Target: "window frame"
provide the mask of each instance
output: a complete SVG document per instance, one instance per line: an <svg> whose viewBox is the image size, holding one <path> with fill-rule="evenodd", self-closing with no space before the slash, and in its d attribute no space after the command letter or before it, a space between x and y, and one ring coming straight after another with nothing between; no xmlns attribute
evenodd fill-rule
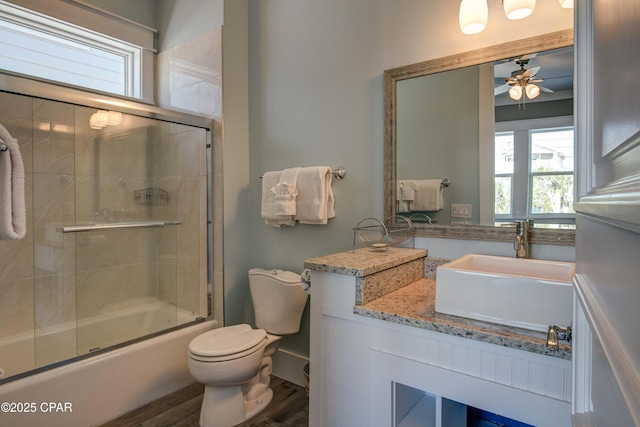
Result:
<svg viewBox="0 0 640 427"><path fill-rule="evenodd" d="M113 15L108 15L92 9L85 8L81 9L71 4L52 5L50 1L42 5L43 9L51 8L51 14L19 6L6 1L0 0L0 19L29 29L86 45L121 56L125 59L124 86L124 93L105 92L86 86L80 86L57 80L10 71L6 72L31 78L53 82L58 85L74 87L89 91L106 93L110 95L149 101L153 100L153 84L144 84L146 80L153 81L153 54L152 43L154 30ZM91 19L84 19L90 24L86 27L54 16L55 12L59 14L65 13L78 19L84 16L90 15ZM102 29L110 25L122 32L122 39L114 36L88 27L91 26ZM122 31L123 27L131 27L131 31ZM74 14L69 14L68 8L73 8ZM147 32L146 37L139 34Z"/></svg>
<svg viewBox="0 0 640 427"><path fill-rule="evenodd" d="M515 121L509 122L497 122L494 131L494 150L495 148L495 134L513 132L514 136L514 172L510 174L496 174L494 168L494 187L496 177L511 176L511 209L510 214L496 214L494 205L494 222L497 224L525 218L533 219L540 224L575 224L575 213L532 213L533 195L533 181L535 176L574 175L574 194L575 192L575 158L573 171L561 171L533 172L531 165L531 151L532 147L531 134L534 131L562 129L574 129L573 116L563 116L551 118ZM522 136L526 132L526 151L523 146L523 141L517 142L518 136ZM518 191L523 192L523 182L526 187L526 197L516 197ZM522 170L526 165L526 175Z"/></svg>

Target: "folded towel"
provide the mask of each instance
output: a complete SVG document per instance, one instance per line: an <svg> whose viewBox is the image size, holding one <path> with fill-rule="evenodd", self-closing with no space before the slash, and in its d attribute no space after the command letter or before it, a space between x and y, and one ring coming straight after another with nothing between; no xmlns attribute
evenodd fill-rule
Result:
<svg viewBox="0 0 640 427"><path fill-rule="evenodd" d="M442 179L429 179L425 180L411 180L410 182L415 185L415 196L411 206L411 211L437 211L443 209L444 205L442 183Z"/></svg>
<svg viewBox="0 0 640 427"><path fill-rule="evenodd" d="M315 167L307 167L303 168L299 171L297 184L298 190L298 195L296 199L296 217L299 222L303 224L327 224L328 219L335 217L334 202L334 197L331 184L333 175L330 167L324 166L319 166Z"/></svg>
<svg viewBox="0 0 640 427"><path fill-rule="evenodd" d="M275 196L271 191L272 188L278 184L282 173L279 171L274 171L272 172L263 173L262 184L261 216L264 220L266 225L278 228L282 226L294 226L296 222L293 215L275 215Z"/></svg>
<svg viewBox="0 0 640 427"><path fill-rule="evenodd" d="M7 147L7 151L0 153L0 239L5 240L15 240L22 239L26 233L26 219L24 185L25 178L24 167L18 143L1 124L0 127L0 142L4 143Z"/></svg>
<svg viewBox="0 0 640 427"><path fill-rule="evenodd" d="M411 203L415 197L415 185L408 180L398 180L397 183L396 193L396 197L398 204L397 208L397 212L402 213L406 213L410 212L411 208Z"/></svg>
<svg viewBox="0 0 640 427"><path fill-rule="evenodd" d="M277 216L294 216L296 213L296 198L298 193L297 186L297 177L298 173L301 168L290 168L282 171L278 183L270 190L275 198L273 214Z"/></svg>

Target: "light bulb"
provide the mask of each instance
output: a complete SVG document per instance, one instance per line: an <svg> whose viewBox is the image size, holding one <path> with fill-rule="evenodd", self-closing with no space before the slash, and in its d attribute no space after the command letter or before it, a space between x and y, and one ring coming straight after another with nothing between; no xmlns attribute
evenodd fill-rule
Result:
<svg viewBox="0 0 640 427"><path fill-rule="evenodd" d="M107 110L99 110L94 114L95 116L95 123L97 126L104 127L108 125L109 123L109 114Z"/></svg>
<svg viewBox="0 0 640 427"><path fill-rule="evenodd" d="M514 85L509 91L509 95L512 99L516 100L520 100L522 96L522 87L518 85Z"/></svg>
<svg viewBox="0 0 640 427"><path fill-rule="evenodd" d="M459 18L459 23L461 31L465 34L476 34L484 30L486 26L488 18L488 9L486 0L462 0L460 5Z"/></svg>
<svg viewBox="0 0 640 427"><path fill-rule="evenodd" d="M526 94L529 99L533 99L537 97L540 93L540 89L537 85L533 84L528 84L525 89Z"/></svg>
<svg viewBox="0 0 640 427"><path fill-rule="evenodd" d="M108 111L108 124L111 125L120 125L122 121L122 113L120 112L112 111Z"/></svg>
<svg viewBox="0 0 640 427"><path fill-rule="evenodd" d="M574 8L574 0L559 0L559 3L562 8L570 9Z"/></svg>
<svg viewBox="0 0 640 427"><path fill-rule="evenodd" d="M102 129L103 126L98 125L97 122L97 118L96 113L93 113L90 118L90 128L95 129Z"/></svg>
<svg viewBox="0 0 640 427"><path fill-rule="evenodd" d="M516 20L524 18L532 14L535 7L535 0L503 0L504 9L505 13L508 19L512 20Z"/></svg>

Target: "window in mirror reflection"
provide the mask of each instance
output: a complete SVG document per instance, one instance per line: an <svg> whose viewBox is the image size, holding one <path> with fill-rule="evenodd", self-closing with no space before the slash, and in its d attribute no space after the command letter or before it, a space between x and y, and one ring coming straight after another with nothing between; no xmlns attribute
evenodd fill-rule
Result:
<svg viewBox="0 0 640 427"><path fill-rule="evenodd" d="M496 215L512 215L512 185L514 169L514 132L498 132L495 137L495 204L494 211Z"/></svg>
<svg viewBox="0 0 640 427"><path fill-rule="evenodd" d="M495 133L495 211L496 225L525 217L535 219L536 227L559 228L575 228L575 213L573 209L574 162L574 142L573 127L556 127L558 128L524 130L500 132Z"/></svg>

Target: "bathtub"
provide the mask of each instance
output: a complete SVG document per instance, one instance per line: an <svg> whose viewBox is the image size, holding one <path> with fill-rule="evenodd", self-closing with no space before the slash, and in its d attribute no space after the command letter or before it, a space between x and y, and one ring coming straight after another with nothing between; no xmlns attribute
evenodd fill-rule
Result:
<svg viewBox="0 0 640 427"><path fill-rule="evenodd" d="M35 337L33 332L22 333L0 339L0 380L24 372L108 347L154 333L195 320L195 316L187 311L162 302L154 302L81 320L77 322L67 322L36 330Z"/></svg>
<svg viewBox="0 0 640 427"><path fill-rule="evenodd" d="M4 384L0 386L0 403L9 402L15 412L5 412L5 406L0 413L0 425L23 426L43 425L72 427L77 426L85 427L102 423L194 382L188 371L187 360L187 346L190 340L207 330L217 327L216 320L210 320L106 352ZM81 342L86 338L79 354L88 352L96 346L101 347L113 336L115 325L124 328L120 332L133 334L139 336L159 330L159 322L164 324L161 329L166 329L168 321L176 322L176 310L161 303L155 303L145 309L130 309L118 313L118 317L108 316L111 328L104 328L106 318L98 317L77 322L77 334ZM34 346L33 333L4 340L0 343L0 353L6 377L25 370L19 368L47 365L47 358L52 360L67 353L76 346L75 327L60 325L37 335L35 346L46 345L51 349L34 358ZM188 321L183 312L179 321ZM134 324L138 329L131 333ZM94 340L100 333L105 334Z"/></svg>

